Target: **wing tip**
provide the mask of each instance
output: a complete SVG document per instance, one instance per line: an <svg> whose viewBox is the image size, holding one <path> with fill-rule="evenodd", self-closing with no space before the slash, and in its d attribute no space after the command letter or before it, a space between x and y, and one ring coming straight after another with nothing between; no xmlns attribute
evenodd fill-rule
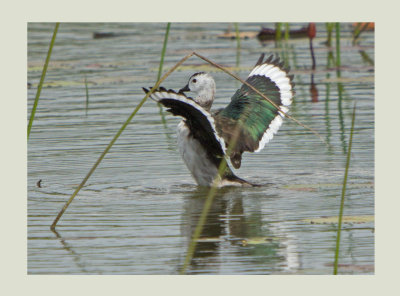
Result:
<svg viewBox="0 0 400 296"><path fill-rule="evenodd" d="M265 56L264 52L263 54L262 52L257 62L254 67L255 67L262 64Z"/></svg>
<svg viewBox="0 0 400 296"><path fill-rule="evenodd" d="M290 67L291 66L285 66L285 62L280 58L279 54L270 54L263 62L265 55L263 52L260 57L255 66L255 67L260 66L266 64L274 65L275 66L287 73L288 78L289 77L293 75L289 75Z"/></svg>

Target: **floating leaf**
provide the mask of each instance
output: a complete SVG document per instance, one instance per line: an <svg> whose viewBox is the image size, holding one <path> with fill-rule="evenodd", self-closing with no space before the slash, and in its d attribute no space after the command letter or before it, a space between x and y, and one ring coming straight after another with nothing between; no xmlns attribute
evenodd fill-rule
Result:
<svg viewBox="0 0 400 296"><path fill-rule="evenodd" d="M343 218L342 222L350 224L351 223L363 223L374 222L374 216L372 215L363 215L359 216L343 216ZM307 219L303 219L302 221L307 223L316 224L334 224L338 223L338 216L333 216L329 217L324 217Z"/></svg>
<svg viewBox="0 0 400 296"><path fill-rule="evenodd" d="M343 83L358 82L362 82L373 83L375 80L374 76L364 76L362 77L337 77L327 78L322 80L321 83Z"/></svg>
<svg viewBox="0 0 400 296"><path fill-rule="evenodd" d="M253 238L243 239L241 242L243 246L250 245L267 244L272 242L278 240L278 237L251 237Z"/></svg>
<svg viewBox="0 0 400 296"><path fill-rule="evenodd" d="M221 238L217 237L200 237L202 238L198 238L197 241L198 242L221 242L222 240Z"/></svg>
<svg viewBox="0 0 400 296"><path fill-rule="evenodd" d="M247 39L254 38L256 37L258 33L256 32L240 32L239 34L239 38L242 39ZM216 36L221 39L236 39L236 32L226 32L226 33Z"/></svg>

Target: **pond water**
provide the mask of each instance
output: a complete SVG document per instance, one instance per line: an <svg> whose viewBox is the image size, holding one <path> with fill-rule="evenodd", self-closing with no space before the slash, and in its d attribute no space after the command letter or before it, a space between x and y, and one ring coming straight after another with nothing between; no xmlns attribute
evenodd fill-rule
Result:
<svg viewBox="0 0 400 296"><path fill-rule="evenodd" d="M28 143L28 274L178 274L183 262L205 200L206 191L196 186L178 153L176 141L176 127L180 119L162 110L150 99L144 104L66 211L57 226L57 232L50 231L50 224L144 95L141 88L155 84L166 23L61 23ZM317 69L312 72L308 38L292 39L277 46L274 42L262 43L253 37L241 40L239 67L232 70L242 78L246 78L261 53L277 53L286 58L295 76L296 92L291 115L320 133L331 146L327 147L321 140L291 120L286 119L277 135L260 153L248 153L244 155L241 169L236 171L237 176L264 185L256 188L228 188L218 191L186 274L332 274L338 215L350 132L353 104L357 102L355 127L344 213L347 220L343 225L339 270L340 274L374 274L374 67L363 55L374 59L374 32L362 32L358 45L352 45L352 25L341 23L341 79L337 78L336 68L327 67L329 49L325 44L327 37L325 24L317 23L317 37L313 41ZM224 66L235 67L237 60L236 40L217 38L227 30L234 32L234 25L226 23L172 23L165 59L164 70L168 69L193 50ZM54 26L50 23L29 23L28 30L28 116L31 110ZM217 97L212 108L224 107L241 83L193 56L163 83L164 87L176 89L183 87L192 73L205 70L211 72L217 82ZM239 23L239 31L254 34L263 26L273 28L273 24ZM93 38L93 32L118 34L113 38ZM318 98L310 93L312 73ZM87 82L89 99L86 103L85 78ZM291 24L292 29L300 28L305 24Z"/></svg>

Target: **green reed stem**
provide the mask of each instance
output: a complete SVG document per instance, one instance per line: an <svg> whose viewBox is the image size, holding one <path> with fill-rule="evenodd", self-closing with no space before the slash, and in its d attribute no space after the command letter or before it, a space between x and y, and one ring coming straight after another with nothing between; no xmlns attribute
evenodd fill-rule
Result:
<svg viewBox="0 0 400 296"><path fill-rule="evenodd" d="M285 31L284 38L286 42L289 40L289 32L290 28L289 23L285 23Z"/></svg>
<svg viewBox="0 0 400 296"><path fill-rule="evenodd" d="M140 102L126 121L100 156L96 162L68 200L59 213L52 224L50 228L54 230L59 220L65 211L78 193L85 184L89 178L93 173L104 157L129 123L143 105L147 99L159 86L170 74L186 60L194 54L190 53L182 59L163 76L160 78L154 86L145 96Z"/></svg>
<svg viewBox="0 0 400 296"><path fill-rule="evenodd" d="M31 112L30 118L27 129L27 138L29 141L29 138L35 115L42 88L47 70L51 55L60 23L59 22L55 24L55 26L52 37L47 54L47 56L43 68L40 80L38 86L34 103Z"/></svg>
<svg viewBox="0 0 400 296"><path fill-rule="evenodd" d="M354 104L352 118L351 130L350 134L349 145L347 153L347 156L345 172L343 183L341 199L339 211L338 227L337 232L337 236L335 254L334 265L334 269L333 274L337 276L338 263L340 244L341 230L342 226L342 222L344 203L348 174L350 163L351 151L352 147L352 143L354 128L355 117L356 111L356 104Z"/></svg>
<svg viewBox="0 0 400 296"><path fill-rule="evenodd" d="M332 33L334 25L333 23L326 23L327 37L327 45L329 48L332 44Z"/></svg>
<svg viewBox="0 0 400 296"><path fill-rule="evenodd" d="M336 64L338 75L339 78L340 76L341 59L340 38L340 23L337 22L335 25L336 25Z"/></svg>
<svg viewBox="0 0 400 296"><path fill-rule="evenodd" d="M236 66L238 69L240 62L240 50L241 46L240 39L239 31L239 27L238 23L234 23L236 35L237 47L236 62Z"/></svg>
<svg viewBox="0 0 400 296"><path fill-rule="evenodd" d="M161 52L161 56L158 73L157 78L157 82L160 78L162 73L164 63L164 59L166 51L171 23L167 23L166 31L164 37L163 47ZM167 126L165 116L161 104L157 102L157 104L159 108L159 113L161 117L161 121L165 129ZM168 133L166 133L166 134L168 138Z"/></svg>
<svg viewBox="0 0 400 296"><path fill-rule="evenodd" d="M363 50L359 50L359 52L363 60L364 61L371 65L372 66L374 66L374 60L371 59L367 53Z"/></svg>
<svg viewBox="0 0 400 296"><path fill-rule="evenodd" d="M162 72L164 61L165 54L167 46L169 33L171 24L170 21L167 25L165 34L164 39L163 46L161 54L161 61L160 59L159 69L157 77L157 81L160 79Z"/></svg>
<svg viewBox="0 0 400 296"><path fill-rule="evenodd" d="M368 22L363 24L359 22L354 30L353 35L353 42L352 40L353 45L355 45L357 41L357 40L362 32L365 31L368 27L369 23Z"/></svg>
<svg viewBox="0 0 400 296"><path fill-rule="evenodd" d="M275 24L276 31L275 36L275 40L278 41L282 39L282 31L281 26L282 28L282 23L279 22Z"/></svg>

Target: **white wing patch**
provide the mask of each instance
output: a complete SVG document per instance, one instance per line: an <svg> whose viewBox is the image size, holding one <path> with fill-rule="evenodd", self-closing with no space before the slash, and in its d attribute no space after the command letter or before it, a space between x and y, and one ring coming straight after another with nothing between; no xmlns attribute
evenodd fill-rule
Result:
<svg viewBox="0 0 400 296"><path fill-rule="evenodd" d="M178 93L171 91L163 91L155 90L150 96L154 99L159 100L164 98L165 99L173 99L187 104L190 105L199 111L206 117L210 124L213 131L215 137L220 144L223 152L226 153L226 148L224 139L217 134L216 128L214 119L209 112L208 112L194 101L190 99L189 99L183 94Z"/></svg>
<svg viewBox="0 0 400 296"><path fill-rule="evenodd" d="M263 76L269 78L279 88L280 94L280 98L282 103L279 107L282 111L286 113L289 109L287 107L291 105L293 96L293 90L289 75L286 71L282 69L278 66L273 64L264 63L255 67L251 72L248 77L255 76ZM278 115L273 119L268 127L259 143L259 148L254 152L258 152L264 148L266 144L270 141L277 132L282 124L284 115L285 114L278 110Z"/></svg>

